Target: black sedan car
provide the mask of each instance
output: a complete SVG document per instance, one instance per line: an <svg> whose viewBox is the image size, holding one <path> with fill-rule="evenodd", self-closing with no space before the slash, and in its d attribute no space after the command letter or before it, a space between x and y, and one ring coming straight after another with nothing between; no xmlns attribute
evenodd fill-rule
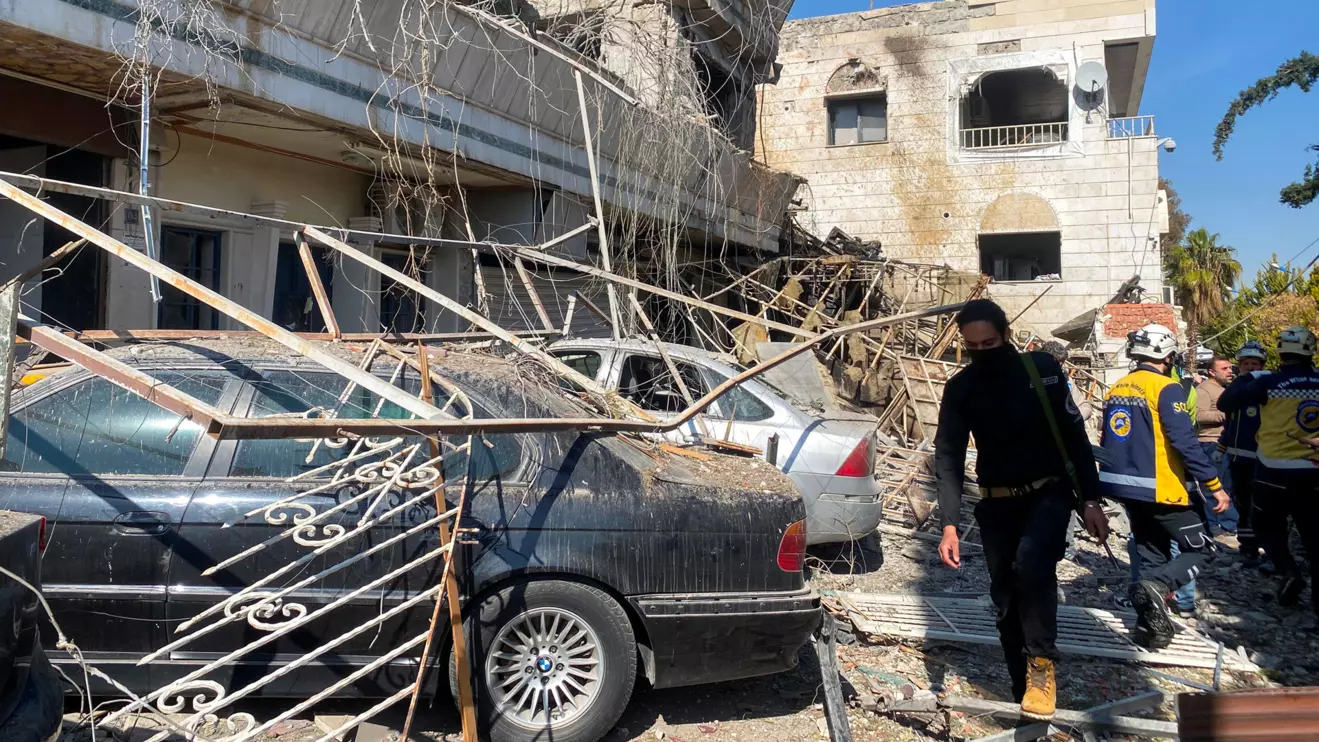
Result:
<svg viewBox="0 0 1319 742"><path fill-rule="evenodd" d="M572 432L487 435L445 468L466 467L470 483L460 548L462 609L483 725L495 741L542 739L548 729L557 742L592 742L607 733L625 708L639 674L656 688L714 682L789 669L818 620L818 599L803 579L804 515L802 500L774 468L748 460L655 457L615 436ZM260 695L308 698L427 630L433 605L424 601L319 655L316 661L283 674L280 669L436 584L442 559L431 560L368 591L357 590L436 547L434 529L411 535L286 596L318 617L231 660L216 663L263 635L264 625L238 619L176 647L187 621L324 544L331 527L305 541L273 538L289 528L279 517L242 517L302 491L316 490L298 501L350 527L363 516L359 483L335 484L327 473L289 481L343 457L348 449L296 440L219 441L161 408L75 366L16 393L0 481L0 508L39 514L49 521L44 586L60 625L90 661L138 694L205 672L204 679L230 689L258 683ZM342 407L339 416L408 416L342 378L262 340L133 345L112 353L159 380L234 415L263 416ZM494 356L456 353L434 360L433 370L465 393L475 417L580 417L581 413L556 385ZM437 515L425 501L395 511L357 542L328 545L274 588L324 569ZM418 652L407 652L347 685L337 695L386 696L414 681ZM415 393L420 384L414 371L377 363L372 371ZM249 557L214 571L214 565L267 541ZM451 662L447 648L436 657L438 679ZM53 663L69 663L68 655L48 646Z"/></svg>

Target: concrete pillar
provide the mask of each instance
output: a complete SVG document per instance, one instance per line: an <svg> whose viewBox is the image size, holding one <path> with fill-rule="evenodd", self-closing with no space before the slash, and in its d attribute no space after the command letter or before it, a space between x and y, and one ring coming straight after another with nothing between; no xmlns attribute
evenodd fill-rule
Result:
<svg viewBox="0 0 1319 742"><path fill-rule="evenodd" d="M332 305L337 319L343 332L376 332L380 330L379 313L379 273L356 262L339 256L335 258L334 286ZM382 229L381 220L375 217L355 217L349 219L348 228L355 230L378 232ZM369 255L375 256L375 241L352 241L349 245Z"/></svg>
<svg viewBox="0 0 1319 742"><path fill-rule="evenodd" d="M269 319L274 319L274 297L281 229L279 225L271 223L261 223L253 230L252 249L246 306ZM251 214L279 219L285 218L287 205L281 201L252 201Z"/></svg>

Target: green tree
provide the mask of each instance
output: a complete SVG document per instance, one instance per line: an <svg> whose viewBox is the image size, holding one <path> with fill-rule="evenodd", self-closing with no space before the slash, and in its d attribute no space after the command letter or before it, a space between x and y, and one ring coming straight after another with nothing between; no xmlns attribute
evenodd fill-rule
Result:
<svg viewBox="0 0 1319 742"><path fill-rule="evenodd" d="M1166 192L1169 217L1169 231L1160 237L1160 243L1161 255L1166 257L1172 248L1182 242L1192 217L1182 209L1182 201L1170 180L1160 177L1158 183L1158 188Z"/></svg>
<svg viewBox="0 0 1319 742"><path fill-rule="evenodd" d="M1285 89L1294 86L1307 93L1319 78L1319 57L1303 50L1300 55L1283 63L1273 75L1260 79L1253 85L1240 93L1216 128L1213 150L1218 160L1222 159L1224 146L1233 133L1237 119L1253 108L1261 105L1275 98ZM1312 202L1319 196L1319 169L1312 163L1305 166L1301 179L1283 188L1280 193L1280 201L1297 209ZM1309 146L1309 150L1319 152L1319 144Z"/></svg>
<svg viewBox="0 0 1319 742"><path fill-rule="evenodd" d="M1173 247L1168 255L1166 269L1169 281L1183 309L1188 331L1188 347L1187 360L1190 370L1194 368L1194 351L1198 346L1199 328L1210 324L1231 300L1230 289L1240 277L1241 265L1234 257L1233 247L1217 245L1218 234L1209 234L1205 228L1199 228L1189 233L1183 243Z"/></svg>

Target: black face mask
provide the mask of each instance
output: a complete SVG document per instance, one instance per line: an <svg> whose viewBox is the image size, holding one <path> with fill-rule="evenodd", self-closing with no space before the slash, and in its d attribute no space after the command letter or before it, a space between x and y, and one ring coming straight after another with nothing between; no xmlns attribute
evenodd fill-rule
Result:
<svg viewBox="0 0 1319 742"><path fill-rule="evenodd" d="M968 349L968 354L973 364L989 368L998 368L1006 366L1016 358L1017 352L1015 348L1009 344L1005 343L997 347L989 349Z"/></svg>

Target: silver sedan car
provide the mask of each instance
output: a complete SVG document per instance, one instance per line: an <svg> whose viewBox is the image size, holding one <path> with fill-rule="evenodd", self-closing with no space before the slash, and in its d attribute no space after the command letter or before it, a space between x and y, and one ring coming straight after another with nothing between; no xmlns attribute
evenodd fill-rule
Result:
<svg viewBox="0 0 1319 742"><path fill-rule="evenodd" d="M812 413L791 404L767 384L753 379L721 395L704 414L662 437L676 443L695 442L704 437L770 450L770 437L778 435L776 466L790 476L802 494L807 511L808 543L812 545L861 539L874 532L881 518L880 485L873 475L877 426L873 417L843 413ZM558 359L661 418L684 411L686 401L653 342L635 340L573 339L552 343L547 350ZM664 344L690 394L697 399L742 370L731 361L690 346Z"/></svg>

